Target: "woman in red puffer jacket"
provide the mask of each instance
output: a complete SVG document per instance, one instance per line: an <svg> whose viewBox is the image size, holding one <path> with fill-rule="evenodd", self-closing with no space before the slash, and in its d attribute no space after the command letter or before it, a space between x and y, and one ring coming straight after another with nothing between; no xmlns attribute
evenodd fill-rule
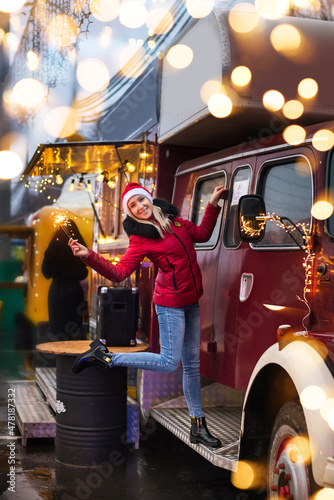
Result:
<svg viewBox="0 0 334 500"><path fill-rule="evenodd" d="M207 241L213 232L220 209L218 202L220 198L226 198L227 190L222 187L216 187L199 226L179 217L176 207L160 199L153 200L149 191L136 183L129 183L122 195L123 208L127 216L123 223L124 228L130 239L126 254L114 265L73 239L68 241L73 253L104 277L114 282L120 282L134 272L144 258L148 257L158 268L154 292L154 303L159 322L160 340L161 349L160 354L150 353L135 353L113 354L97 339L91 344L91 350L77 357L72 370L77 373L88 366L97 365L104 367L123 366L167 372L175 371L182 359L183 373L183 388L191 419L190 442L215 447L222 445L219 440L211 435L207 428L201 405L199 360L200 344L200 332L199 299L203 293L201 273L197 261L194 243Z"/></svg>

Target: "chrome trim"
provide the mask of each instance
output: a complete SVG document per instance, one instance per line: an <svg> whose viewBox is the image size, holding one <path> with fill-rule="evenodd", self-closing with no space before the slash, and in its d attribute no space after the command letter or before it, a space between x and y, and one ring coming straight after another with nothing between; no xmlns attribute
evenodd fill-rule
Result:
<svg viewBox="0 0 334 500"><path fill-rule="evenodd" d="M196 167L189 168L181 172L176 171L175 176L176 178L189 173L195 172L202 169L216 166L223 162L225 163L252 156L269 152L295 148L297 146L292 146L289 144L282 144L260 149L254 149L250 151L243 153L234 154L226 157L217 159L210 162L204 163ZM312 139L308 139L297 145L299 147L305 145L312 144ZM222 149L221 152L225 152Z"/></svg>

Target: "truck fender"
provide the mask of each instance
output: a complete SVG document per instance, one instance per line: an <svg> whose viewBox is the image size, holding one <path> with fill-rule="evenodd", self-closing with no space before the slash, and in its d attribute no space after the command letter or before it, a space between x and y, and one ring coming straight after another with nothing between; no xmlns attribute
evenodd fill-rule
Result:
<svg viewBox="0 0 334 500"><path fill-rule="evenodd" d="M334 383L333 376L328 367L323 356L311 345L307 342L301 340L297 340L288 344L281 350L279 350L279 345L275 344L265 351L257 363L251 377L246 391L243 408L241 430L243 435L244 431L245 417L245 410L247 402L250 396L251 389L257 377L264 368L271 364L278 365L287 372L296 388L299 397L304 389L310 386L317 386L322 388L326 395L326 400L334 397ZM323 485L324 472L327 464L327 457L334 457L334 433L326 420L321 416L320 409L311 410L303 407L311 446L312 464L312 468L314 479L319 485Z"/></svg>

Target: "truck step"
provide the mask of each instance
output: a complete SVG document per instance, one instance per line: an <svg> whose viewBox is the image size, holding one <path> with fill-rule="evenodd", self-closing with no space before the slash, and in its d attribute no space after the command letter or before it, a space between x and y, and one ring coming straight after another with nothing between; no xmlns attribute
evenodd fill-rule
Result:
<svg viewBox="0 0 334 500"><path fill-rule="evenodd" d="M165 427L172 433L214 465L232 471L236 471L239 453L239 450L242 407L229 406L205 407L203 409L210 432L222 441L222 447L216 449L205 446L201 444L191 444L189 439L190 425L189 413L187 407L174 407L170 401L159 405L150 409L151 416L158 422ZM183 398L177 398L181 403Z"/></svg>
<svg viewBox="0 0 334 500"><path fill-rule="evenodd" d="M54 438L56 434L56 422L54 414L50 409L41 392L33 381L24 382L16 382L10 383L10 387L15 390L15 412L16 422L22 437L22 445L26 446L28 438Z"/></svg>

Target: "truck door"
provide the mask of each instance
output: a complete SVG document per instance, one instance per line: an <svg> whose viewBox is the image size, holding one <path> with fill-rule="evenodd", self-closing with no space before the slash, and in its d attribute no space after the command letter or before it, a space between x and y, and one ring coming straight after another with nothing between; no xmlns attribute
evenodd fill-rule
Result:
<svg viewBox="0 0 334 500"><path fill-rule="evenodd" d="M204 294L200 300L201 330L201 369L203 374L210 377L210 372L211 354L215 348L214 340L213 321L214 300L216 288L217 265L219 257L221 241L220 235L223 210L221 210L214 230L209 241L202 243L196 243L195 248L197 252L197 259L202 272ZM222 170L217 173L207 175L199 176L195 184L193 199L192 220L196 225L200 224L206 207L216 186L222 185L226 187L227 181L227 174L225 170ZM219 205L223 206L223 200L219 200Z"/></svg>
<svg viewBox="0 0 334 500"><path fill-rule="evenodd" d="M216 275L216 284L214 300L213 315L214 320L213 339L216 345L216 352L211 355L210 372L209 377L218 382L235 387L236 329L237 310L239 298L239 287L242 270L243 255L246 247L241 244L238 225L238 204L240 196L250 193L252 175L255 165L255 158L249 158L246 163L244 159L237 160L228 166L230 170L229 197L224 222L224 228L222 236Z"/></svg>
<svg viewBox="0 0 334 500"><path fill-rule="evenodd" d="M235 345L236 365L236 387L245 388L255 364L265 350L276 341L277 329L279 325L288 324L300 331L304 331L303 322L304 317L304 325L308 323L307 305L298 298L302 298L305 282L304 262L305 252L295 243L286 230L273 221L267 221L265 235L262 241L252 244L243 243L244 251L241 268L238 268L236 279L239 283L239 296L236 305ZM287 217L296 223L310 224L310 212L312 205L312 170L310 160L304 153L282 156L277 159L258 157L257 164L256 192L264 197L267 213ZM293 234L299 243L304 243L296 229Z"/></svg>

